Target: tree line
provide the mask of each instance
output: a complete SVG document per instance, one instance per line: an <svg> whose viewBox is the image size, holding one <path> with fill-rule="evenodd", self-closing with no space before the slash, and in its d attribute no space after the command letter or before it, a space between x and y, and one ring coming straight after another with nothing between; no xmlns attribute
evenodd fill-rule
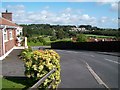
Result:
<svg viewBox="0 0 120 90"><path fill-rule="evenodd" d="M84 28L88 31L82 31L84 32L78 31L71 31L70 32L71 28L75 28L78 26L72 25L58 25L42 24L32 24L26 25L28 24L24 24L20 25L23 27L23 35L27 37L37 36L42 35L51 36L51 40L58 39L69 38L74 37L78 34L82 34L81 33L85 34L89 34L102 35L113 36L120 37L120 32L119 34L120 29L116 30L118 29L111 29L99 28L95 26L87 25L79 25L78 28Z"/></svg>

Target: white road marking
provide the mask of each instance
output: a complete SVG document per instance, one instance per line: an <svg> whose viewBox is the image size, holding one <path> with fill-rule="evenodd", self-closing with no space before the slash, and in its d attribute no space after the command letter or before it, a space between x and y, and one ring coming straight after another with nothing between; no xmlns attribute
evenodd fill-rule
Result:
<svg viewBox="0 0 120 90"><path fill-rule="evenodd" d="M110 89L102 80L93 70L89 65L87 62L85 62L87 66L88 69L92 75L93 75L96 80L100 85L104 85L108 90L110 90Z"/></svg>
<svg viewBox="0 0 120 90"><path fill-rule="evenodd" d="M83 53L81 52L74 51L62 50L55 50L58 51L62 51L70 53Z"/></svg>
<svg viewBox="0 0 120 90"><path fill-rule="evenodd" d="M119 62L115 61L105 58L103 59L110 62L112 62L118 64L120 64Z"/></svg>
<svg viewBox="0 0 120 90"><path fill-rule="evenodd" d="M65 52L74 53L81 53L79 52L71 51L67 51Z"/></svg>
<svg viewBox="0 0 120 90"><path fill-rule="evenodd" d="M96 57L94 55L90 55L92 57Z"/></svg>

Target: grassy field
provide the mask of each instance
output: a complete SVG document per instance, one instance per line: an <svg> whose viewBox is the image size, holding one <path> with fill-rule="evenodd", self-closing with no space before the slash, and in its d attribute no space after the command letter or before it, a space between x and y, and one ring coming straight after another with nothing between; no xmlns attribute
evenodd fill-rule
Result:
<svg viewBox="0 0 120 90"><path fill-rule="evenodd" d="M114 38L114 36L110 36L98 35L88 34L84 34L88 37L92 37L97 38Z"/></svg>
<svg viewBox="0 0 120 90"><path fill-rule="evenodd" d="M46 46L50 46L50 43L54 42L63 41L71 41L71 39L70 38L60 39L59 39L55 41L50 41L50 38L48 37L44 37L44 39L46 42L46 44L45 45L42 43L38 41L35 43L31 41L32 42L28 42L28 46Z"/></svg>
<svg viewBox="0 0 120 90"><path fill-rule="evenodd" d="M71 41L71 39L70 38L58 39L55 41L50 41L50 36L44 37L43 35L45 42L46 40L46 44L44 44L40 42L35 42L37 43L32 42L28 42L28 46L51 46L49 45L53 42L64 41ZM89 34L85 34L88 39L89 37L96 38L116 38L114 36L110 36L98 35Z"/></svg>

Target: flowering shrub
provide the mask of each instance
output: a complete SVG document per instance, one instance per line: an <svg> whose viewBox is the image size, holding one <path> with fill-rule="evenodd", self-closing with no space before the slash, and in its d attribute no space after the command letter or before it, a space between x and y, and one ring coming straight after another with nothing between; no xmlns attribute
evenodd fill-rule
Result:
<svg viewBox="0 0 120 90"><path fill-rule="evenodd" d="M51 50L38 50L34 51L24 50L21 55L22 55L23 59L23 60L25 63L25 74L28 78L32 78L37 81L38 80L45 76L48 73L54 68L57 70L49 76L41 85L40 88L47 88L50 84L53 81L51 80L55 80L54 84L52 86L53 90L55 87L56 89L61 80L60 79L60 56L55 51Z"/></svg>

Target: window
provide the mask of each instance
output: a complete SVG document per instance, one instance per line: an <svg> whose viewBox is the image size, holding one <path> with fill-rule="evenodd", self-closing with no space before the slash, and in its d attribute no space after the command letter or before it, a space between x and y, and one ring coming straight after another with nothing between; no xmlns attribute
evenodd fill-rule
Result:
<svg viewBox="0 0 120 90"><path fill-rule="evenodd" d="M10 30L9 33L9 39L12 40L13 39L12 30Z"/></svg>
<svg viewBox="0 0 120 90"><path fill-rule="evenodd" d="M4 33L4 38L5 42L8 41L7 34L7 30L5 28Z"/></svg>

